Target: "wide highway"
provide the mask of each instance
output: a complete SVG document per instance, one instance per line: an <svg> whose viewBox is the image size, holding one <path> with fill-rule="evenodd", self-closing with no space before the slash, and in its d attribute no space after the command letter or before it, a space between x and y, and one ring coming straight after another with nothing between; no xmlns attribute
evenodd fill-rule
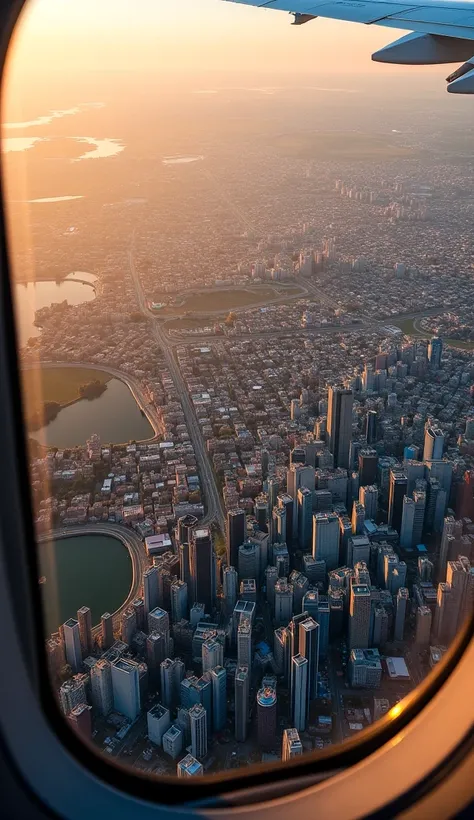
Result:
<svg viewBox="0 0 474 820"><path fill-rule="evenodd" d="M172 378L184 412L187 429L194 449L201 479L202 488L206 505L206 515L203 523L216 521L223 533L225 528L225 516L223 503L206 447L205 441L186 385L177 362L170 346L170 341L154 314L149 310L146 298L135 266L133 249L134 241L133 236L129 256L129 267L134 284L140 309L145 316L152 321L152 331L163 352L164 358Z"/></svg>
<svg viewBox="0 0 474 820"><path fill-rule="evenodd" d="M224 335L178 335L174 335L168 340L171 346L198 346L217 342L228 341L238 343L242 341L262 340L267 339L272 341L276 339L288 337L294 338L319 336L324 335L333 335L356 332L381 330L385 327L397 327L397 322L414 320L442 313L444 309L440 306L415 313L407 314L399 314L381 319L368 321L361 321L352 325L326 325L305 327L294 327L278 329L272 328L265 331L240 333ZM415 323L415 331L418 329Z"/></svg>

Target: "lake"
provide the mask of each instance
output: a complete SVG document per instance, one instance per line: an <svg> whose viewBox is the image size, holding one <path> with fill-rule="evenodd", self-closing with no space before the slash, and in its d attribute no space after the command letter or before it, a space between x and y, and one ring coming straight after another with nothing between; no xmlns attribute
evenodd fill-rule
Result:
<svg viewBox="0 0 474 820"><path fill-rule="evenodd" d="M69 305L77 305L91 301L95 298L95 290L91 285L97 278L92 274L79 272L75 272L59 283L55 281L48 281L30 282L23 284L17 284L15 288L16 302L16 318L18 329L20 346L25 345L30 337L37 337L42 330L34 325L35 311L44 307L67 300ZM74 281L75 278L86 280L91 284L84 284L78 281Z"/></svg>
<svg viewBox="0 0 474 820"><path fill-rule="evenodd" d="M81 136L83 137L64 137L64 139L69 139L92 146L94 150L85 152L75 159L69 160L72 162L77 162L90 159L113 157L125 150L125 146L119 139L111 138L100 138ZM49 142L54 138L46 137L28 136L30 137L7 137L3 138L1 147L2 153L13 153L27 151L33 148L39 142Z"/></svg>
<svg viewBox="0 0 474 820"><path fill-rule="evenodd" d="M98 434L104 443L123 443L132 440L143 440L153 437L154 432L147 418L143 415L127 385L118 379L113 379L107 383L107 388L101 396L91 401L81 400L62 409L54 421L37 431L29 433L29 436L44 445L67 448L84 443L94 433Z"/></svg>
<svg viewBox="0 0 474 820"><path fill-rule="evenodd" d="M197 162L204 160L204 156L201 155L197 156L183 156L179 155L175 156L164 157L161 162L165 165L174 165L187 164Z"/></svg>
<svg viewBox="0 0 474 820"><path fill-rule="evenodd" d="M68 618L75 617L78 609L82 606L90 606L92 613L92 625L98 625L101 615L107 611L113 613L123 604L129 593L132 582L132 563L127 549L120 540L108 535L84 535L59 539L52 542L43 542L38 545L41 572L46 578L46 583L40 586L43 596L47 635L57 630L59 625L65 622Z"/></svg>

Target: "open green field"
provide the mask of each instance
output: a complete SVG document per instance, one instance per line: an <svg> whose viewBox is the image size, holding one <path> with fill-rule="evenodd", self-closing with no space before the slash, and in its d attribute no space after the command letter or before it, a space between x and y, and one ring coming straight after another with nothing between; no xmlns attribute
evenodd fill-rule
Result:
<svg viewBox="0 0 474 820"><path fill-rule="evenodd" d="M398 144L390 136L358 133L350 131L344 132L319 132L315 131L298 134L283 134L276 137L275 144L285 155L305 159L328 159L333 158L353 160L364 159L375 159L412 158L416 155L414 149Z"/></svg>
<svg viewBox="0 0 474 820"><path fill-rule="evenodd" d="M443 339L445 344L458 349L465 350L469 351L474 350L474 341L469 341L453 339Z"/></svg>
<svg viewBox="0 0 474 820"><path fill-rule="evenodd" d="M409 319L402 321L397 321L393 322L394 326L399 327L405 335L413 336L413 337L421 339L428 339L434 334L424 331L420 331L415 328L414 323L418 320ZM443 338L444 344L462 350L470 351L474 349L474 341L469 341L445 338Z"/></svg>
<svg viewBox="0 0 474 820"><path fill-rule="evenodd" d="M30 417L41 408L45 402L56 402L65 405L79 398L79 386L95 381L99 381L105 384L114 377L106 372L66 366L62 368L39 368L22 371L22 383L24 395L26 417Z"/></svg>
<svg viewBox="0 0 474 820"><path fill-rule="evenodd" d="M405 335L413 336L419 338L429 338L430 334L427 332L423 332L419 331L415 328L414 323L416 319L407 319L402 321L398 320L392 322L394 326L400 328Z"/></svg>
<svg viewBox="0 0 474 820"><path fill-rule="evenodd" d="M204 319L194 318L178 318L167 321L164 326L165 330L194 330L206 327L213 327L216 323L225 320L226 314L221 315L223 316L214 316L212 321Z"/></svg>
<svg viewBox="0 0 474 820"><path fill-rule="evenodd" d="M304 292L300 286L294 285L286 287L268 286L229 289L225 290L204 290L190 293L185 295L179 304L165 307L156 313L160 316L173 316L189 312L202 312L227 311L249 307L274 300L285 296L289 298L296 298Z"/></svg>

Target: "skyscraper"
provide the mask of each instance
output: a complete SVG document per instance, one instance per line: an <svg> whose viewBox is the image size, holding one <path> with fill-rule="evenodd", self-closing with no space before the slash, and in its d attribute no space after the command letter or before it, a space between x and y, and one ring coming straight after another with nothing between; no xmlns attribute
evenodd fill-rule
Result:
<svg viewBox="0 0 474 820"><path fill-rule="evenodd" d="M187 618L188 614L188 587L187 583L179 579L177 579L172 583L170 588L171 608L172 622L176 623L184 618Z"/></svg>
<svg viewBox="0 0 474 820"><path fill-rule="evenodd" d="M179 700L180 688L181 681L183 680L185 671L184 664L180 658L173 659L167 658L161 663L160 668L161 692L161 701L168 709L174 709Z"/></svg>
<svg viewBox="0 0 474 820"><path fill-rule="evenodd" d="M315 469L307 465L297 465L291 466L287 472L287 490L288 494L293 500L292 531L292 540L298 539L298 519L297 496L299 490L304 488L314 492L315 486ZM287 536L289 524L288 511L287 507Z"/></svg>
<svg viewBox="0 0 474 820"><path fill-rule="evenodd" d="M299 731L304 731L306 727L308 712L308 702L307 693L309 664L307 659L300 654L298 654L291 659L291 709L292 721L295 727Z"/></svg>
<svg viewBox="0 0 474 820"><path fill-rule="evenodd" d="M295 757L303 754L303 750L301 741L298 732L295 728L284 729L282 744L282 761L285 762Z"/></svg>
<svg viewBox="0 0 474 820"><path fill-rule="evenodd" d="M340 523L338 517L335 513L316 513L313 517L313 538L312 549L313 557L317 560L324 560L326 563L326 568L328 572L336 568L339 564Z"/></svg>
<svg viewBox="0 0 474 820"><path fill-rule="evenodd" d="M157 607L148 614L148 633L156 632L162 635L165 642L165 651L168 655L170 643L170 636L169 613L159 607Z"/></svg>
<svg viewBox="0 0 474 820"><path fill-rule="evenodd" d="M349 468L349 450L352 433L352 421L353 395L352 391L336 387L330 387L328 393L328 416L327 420L328 436L328 443L330 451L334 457L334 466L338 467Z"/></svg>
<svg viewBox="0 0 474 820"><path fill-rule="evenodd" d="M157 607L159 603L158 590L158 568L154 566L145 571L143 575L143 589L145 612L145 617L147 617L150 611L151 611Z"/></svg>
<svg viewBox="0 0 474 820"><path fill-rule="evenodd" d="M288 625L288 629L290 640L290 656L292 657L300 652L299 646L300 638L299 625L308 618L308 612L303 612L292 617Z"/></svg>
<svg viewBox="0 0 474 820"><path fill-rule="evenodd" d="M275 478L269 478L267 482L267 490L268 498L269 510L270 512L277 503L277 498L280 486L279 481Z"/></svg>
<svg viewBox="0 0 474 820"><path fill-rule="evenodd" d="M310 586L314 585L320 582L324 583L326 576L326 564L324 560L316 559L313 558L312 554L305 554L303 557L303 567L302 572L307 578Z"/></svg>
<svg viewBox="0 0 474 820"><path fill-rule="evenodd" d="M309 550L311 544L312 522L313 492L307 488L303 487L298 490L297 495L298 540L299 546L303 551Z"/></svg>
<svg viewBox="0 0 474 820"><path fill-rule="evenodd" d="M130 645L137 630L136 619L136 614L134 608L130 606L121 616L121 640L128 645Z"/></svg>
<svg viewBox="0 0 474 820"><path fill-rule="evenodd" d="M434 461L443 459L445 440L443 432L438 428L434 428L428 425L425 431L425 433L423 456L423 461Z"/></svg>
<svg viewBox="0 0 474 820"><path fill-rule="evenodd" d="M212 538L210 529L206 527L202 527L194 530L192 534L190 554L190 566L193 583L194 594L196 601L204 604L207 613L211 613L213 608L213 592L215 585L213 578L214 567Z"/></svg>
<svg viewBox="0 0 474 820"><path fill-rule="evenodd" d="M403 507L403 500L406 494L407 484L407 477L405 471L394 469L390 469L389 497L388 524L400 533Z"/></svg>
<svg viewBox="0 0 474 820"><path fill-rule="evenodd" d="M415 490L412 499L405 496L403 500L402 515L400 531L400 545L405 549L409 549L421 543L426 504L426 495L424 492Z"/></svg>
<svg viewBox="0 0 474 820"><path fill-rule="evenodd" d="M318 609L319 637L319 656L320 660L324 660L327 656L328 652L330 624L330 607L329 600L327 595L319 595Z"/></svg>
<svg viewBox="0 0 474 820"><path fill-rule="evenodd" d="M376 442L377 438L377 412L372 410L367 412L366 423L366 435L367 443L370 445Z"/></svg>
<svg viewBox="0 0 474 820"><path fill-rule="evenodd" d="M461 630L468 615L472 614L472 609L474 589L474 570L469 559L462 556L458 556L458 560L448 562L447 569L446 581L451 587L453 599L453 608L451 630L452 634L451 641L457 632Z"/></svg>
<svg viewBox="0 0 474 820"><path fill-rule="evenodd" d="M59 698L63 714L67 716L72 710L81 704L87 703L86 688L87 675L76 675L69 679L62 684L59 690Z"/></svg>
<svg viewBox="0 0 474 820"><path fill-rule="evenodd" d="M246 515L243 509L228 510L227 517L226 542L227 552L227 564L236 568L238 567L238 549L244 542L246 538Z"/></svg>
<svg viewBox="0 0 474 820"><path fill-rule="evenodd" d="M272 566L268 566L265 571L265 575L266 597L267 601L270 605L271 609L274 610L275 598L275 586L278 579L278 571L276 567Z"/></svg>
<svg viewBox="0 0 474 820"><path fill-rule="evenodd" d="M139 671L139 665L135 662L121 659L112 664L111 670L112 674L112 682L114 705L114 710L122 714L130 720L134 721L140 712L141 705L140 700Z"/></svg>
<svg viewBox="0 0 474 820"><path fill-rule="evenodd" d="M260 689L257 694L257 719L258 741L259 747L264 750L268 750L273 749L277 740L277 697L276 690L270 687L266 686Z"/></svg>
<svg viewBox="0 0 474 820"><path fill-rule="evenodd" d="M263 532L267 532L268 518L268 499L267 494L263 493L261 495L257 496L254 502L254 513L259 529Z"/></svg>
<svg viewBox="0 0 474 820"><path fill-rule="evenodd" d="M237 742L243 742L246 740L249 708L249 671L247 667L243 667L237 666L235 677L235 738Z"/></svg>
<svg viewBox="0 0 474 820"><path fill-rule="evenodd" d="M352 511L352 530L353 534L357 535L361 535L363 532L363 527L365 519L365 508L362 504L357 501L354 501Z"/></svg>
<svg viewBox="0 0 474 820"><path fill-rule="evenodd" d="M182 750L183 746L183 733L179 727L175 725L171 725L169 729L164 733L162 738L163 752L168 755L174 760L178 757Z"/></svg>
<svg viewBox="0 0 474 820"><path fill-rule="evenodd" d="M223 665L223 646L221 642L215 639L208 639L202 643L202 669L203 673L211 671L215 667Z"/></svg>
<svg viewBox="0 0 474 820"><path fill-rule="evenodd" d="M113 624L113 616L108 612L101 615L101 641L102 649L105 650L109 649L112 645L114 641Z"/></svg>
<svg viewBox="0 0 474 820"><path fill-rule="evenodd" d="M314 491L315 487L315 469L308 465L294 464L287 470L287 492L294 501L296 501L298 490L304 488Z"/></svg>
<svg viewBox="0 0 474 820"><path fill-rule="evenodd" d="M285 524L286 542L289 548L293 545L293 532L294 504L293 498L287 493L282 493L277 496L277 507L285 511Z"/></svg>
<svg viewBox="0 0 474 820"><path fill-rule="evenodd" d="M441 365L442 354L443 350L443 343L441 337L433 337L430 341L428 347L428 357L430 365L433 369L439 369Z"/></svg>
<svg viewBox="0 0 474 820"><path fill-rule="evenodd" d="M273 563L278 572L278 578L287 577L289 573L290 559L288 549L286 544L280 544L276 543L272 545Z"/></svg>
<svg viewBox="0 0 474 820"><path fill-rule="evenodd" d="M79 624L77 620L71 618L64 623L63 627L65 650L67 663L71 666L73 673L79 672L82 665L82 656Z"/></svg>
<svg viewBox="0 0 474 820"><path fill-rule="evenodd" d="M318 621L319 594L317 589L309 589L305 594L303 598L302 605L302 612L308 612L308 616L313 618L313 620Z"/></svg>
<svg viewBox="0 0 474 820"><path fill-rule="evenodd" d="M223 730L225 726L227 714L227 696L226 692L227 678L226 670L221 666L217 666L210 671L212 691L213 725L214 731L219 732Z"/></svg>
<svg viewBox="0 0 474 820"><path fill-rule="evenodd" d="M190 753L177 764L177 777L203 776L204 772L203 766Z"/></svg>
<svg viewBox="0 0 474 820"><path fill-rule="evenodd" d="M308 674L307 687L308 709L309 707L309 701L317 697L318 691L319 648L319 625L311 616L299 623L299 643L298 652L308 660Z"/></svg>
<svg viewBox="0 0 474 820"><path fill-rule="evenodd" d="M189 711L191 730L191 739L192 755L197 759L205 757L207 753L207 718L205 708L200 704L195 704Z"/></svg>
<svg viewBox="0 0 474 820"><path fill-rule="evenodd" d="M92 709L89 705L82 703L72 709L67 718L74 731L84 739L90 741L92 736L92 724L91 713Z"/></svg>
<svg viewBox="0 0 474 820"><path fill-rule="evenodd" d="M365 512L365 519L370 520L375 520L377 515L378 503L378 487L375 485L360 486L359 495L359 502L364 506Z"/></svg>
<svg viewBox="0 0 474 820"><path fill-rule="evenodd" d="M149 740L156 745L161 746L163 736L170 727L171 723L169 710L160 704L156 704L152 709L147 712L147 731Z"/></svg>
<svg viewBox="0 0 474 820"><path fill-rule="evenodd" d="M413 493L413 500L415 505L413 527L413 541L412 546L416 546L422 542L423 530L426 507L426 494L424 490L420 489L415 489Z"/></svg>
<svg viewBox="0 0 474 820"><path fill-rule="evenodd" d="M263 575L269 562L269 550L270 538L269 534L257 531L248 538L248 542L255 545L257 547L258 561L258 569L259 573L256 579L257 584L263 580Z"/></svg>
<svg viewBox="0 0 474 820"><path fill-rule="evenodd" d="M237 660L238 666L247 667L250 671L252 664L252 630L250 618L241 617L237 631ZM222 666L222 660L220 664Z"/></svg>
<svg viewBox="0 0 474 820"><path fill-rule="evenodd" d="M291 584L289 584L286 578L279 578L275 585L275 620L278 625L285 625L290 621L293 610L293 589Z"/></svg>
<svg viewBox="0 0 474 820"><path fill-rule="evenodd" d="M289 581L293 587L293 608L295 613L297 614L301 612L302 600L309 587L309 580L303 573L293 570L290 575Z"/></svg>
<svg viewBox="0 0 474 820"><path fill-rule="evenodd" d="M466 517L474 519L474 470L467 470L464 474L462 484L458 485L457 492L456 515L459 520ZM473 424L474 424L474 420L468 420Z"/></svg>
<svg viewBox="0 0 474 820"><path fill-rule="evenodd" d="M354 584L351 586L349 616L349 649L357 648L362 649L367 648L369 644L371 604L371 597L370 588L366 585L358 585Z"/></svg>
<svg viewBox="0 0 474 820"><path fill-rule="evenodd" d="M189 599L194 599L194 592L190 596L191 588L190 557L190 547L188 542L179 543L178 549L180 572L180 579L188 584L188 595Z"/></svg>
<svg viewBox="0 0 474 820"><path fill-rule="evenodd" d="M195 528L198 523L198 519L192 515L186 515L179 518L177 524L177 537L180 544L187 543L189 544L192 530ZM187 580L182 576L181 576L182 580Z"/></svg>
<svg viewBox="0 0 474 820"><path fill-rule="evenodd" d="M132 606L136 616L136 620L137 630L144 631L146 624L144 602L143 598L138 598L133 601Z"/></svg>
<svg viewBox="0 0 474 820"><path fill-rule="evenodd" d="M147 636L146 645L146 658L150 679L150 687L155 689L159 686L160 680L160 665L165 660L167 655L166 648L166 642L165 638L161 633L153 632Z"/></svg>
<svg viewBox="0 0 474 820"><path fill-rule="evenodd" d="M92 631L92 626L91 611L89 607L84 606L79 609L77 613L77 619L79 624L80 638L82 658L85 658L91 655L93 646Z"/></svg>
<svg viewBox="0 0 474 820"><path fill-rule="evenodd" d="M287 543L287 514L286 507L274 507L272 511L271 531L272 535L272 542ZM291 499L291 506L293 509L293 502Z"/></svg>
<svg viewBox="0 0 474 820"><path fill-rule="evenodd" d="M358 459L359 471L359 482L361 487L374 484L377 479L377 472L378 458L376 450L369 448L364 448L359 451Z"/></svg>
<svg viewBox="0 0 474 820"><path fill-rule="evenodd" d="M428 648L430 641L432 622L432 612L428 606L422 606L417 608L416 617L416 626L415 643L421 648Z"/></svg>
<svg viewBox="0 0 474 820"><path fill-rule="evenodd" d="M395 641L403 641L404 637L404 630L407 611L407 606L409 599L409 590L405 587L400 587L397 593L394 626L394 634L393 636Z"/></svg>
<svg viewBox="0 0 474 820"><path fill-rule="evenodd" d="M208 730L208 735L210 734L212 725L212 684L210 674L206 672L199 679L195 676L186 678L181 681L180 688L181 705L187 709L196 704L202 705L206 711L206 715Z"/></svg>
<svg viewBox="0 0 474 820"><path fill-rule="evenodd" d="M398 557L395 553L384 554L384 575L385 587L392 595L396 595L399 589L406 585L407 566L405 562L399 561Z"/></svg>
<svg viewBox="0 0 474 820"><path fill-rule="evenodd" d="M453 639L456 631L457 619L457 602L451 585L448 582L438 583L437 602L433 625L433 631L437 638L438 643L447 647ZM447 563L449 568L450 562Z"/></svg>
<svg viewBox="0 0 474 820"><path fill-rule="evenodd" d="M278 673L283 676L286 682L288 682L290 655L290 634L287 627L278 627L274 632L274 655L275 663Z"/></svg>
<svg viewBox="0 0 474 820"><path fill-rule="evenodd" d="M92 668L90 673L92 704L99 714L106 716L112 711L113 705L113 699L112 678L111 665L106 659L100 659Z"/></svg>
<svg viewBox="0 0 474 820"><path fill-rule="evenodd" d="M228 618L230 616L235 606L237 600L238 588L238 575L236 569L232 566L228 566L223 569L222 577L223 575L223 589L225 613Z"/></svg>
<svg viewBox="0 0 474 820"><path fill-rule="evenodd" d="M253 578L258 581L259 575L259 552L257 544L247 541L238 548L238 568L239 580Z"/></svg>

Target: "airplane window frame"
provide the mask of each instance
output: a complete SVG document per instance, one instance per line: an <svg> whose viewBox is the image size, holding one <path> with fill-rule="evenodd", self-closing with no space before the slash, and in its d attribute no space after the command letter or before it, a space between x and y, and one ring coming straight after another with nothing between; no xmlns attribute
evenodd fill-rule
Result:
<svg viewBox="0 0 474 820"><path fill-rule="evenodd" d="M0 518L0 557L3 567L0 588L6 584L1 606L7 607L11 622L9 638L18 655L17 663L23 664L28 674L28 683L37 698L35 708L41 713L70 760L98 782L142 801L149 801L155 808L174 807L185 804L204 807L231 791L230 805L238 805L240 791L247 790L244 799L248 803L253 793L256 801L268 800L282 789L282 773L285 777L284 790L289 793L322 779L336 777L375 753L388 744L418 717L434 697L440 693L452 674L474 655L474 615L440 664L407 699L399 715L385 717L357 737L331 750L307 755L284 764L258 765L247 770L183 780L167 777L151 779L107 759L76 736L63 719L49 684L42 627L40 590L37 583L38 573L25 441L7 242L3 196L0 198L0 399L4 417L0 430L0 448L4 456ZM7 50L15 25L26 2L22 0L4 0L0 13L0 82L2 81ZM5 674L7 686L15 685L12 666Z"/></svg>

